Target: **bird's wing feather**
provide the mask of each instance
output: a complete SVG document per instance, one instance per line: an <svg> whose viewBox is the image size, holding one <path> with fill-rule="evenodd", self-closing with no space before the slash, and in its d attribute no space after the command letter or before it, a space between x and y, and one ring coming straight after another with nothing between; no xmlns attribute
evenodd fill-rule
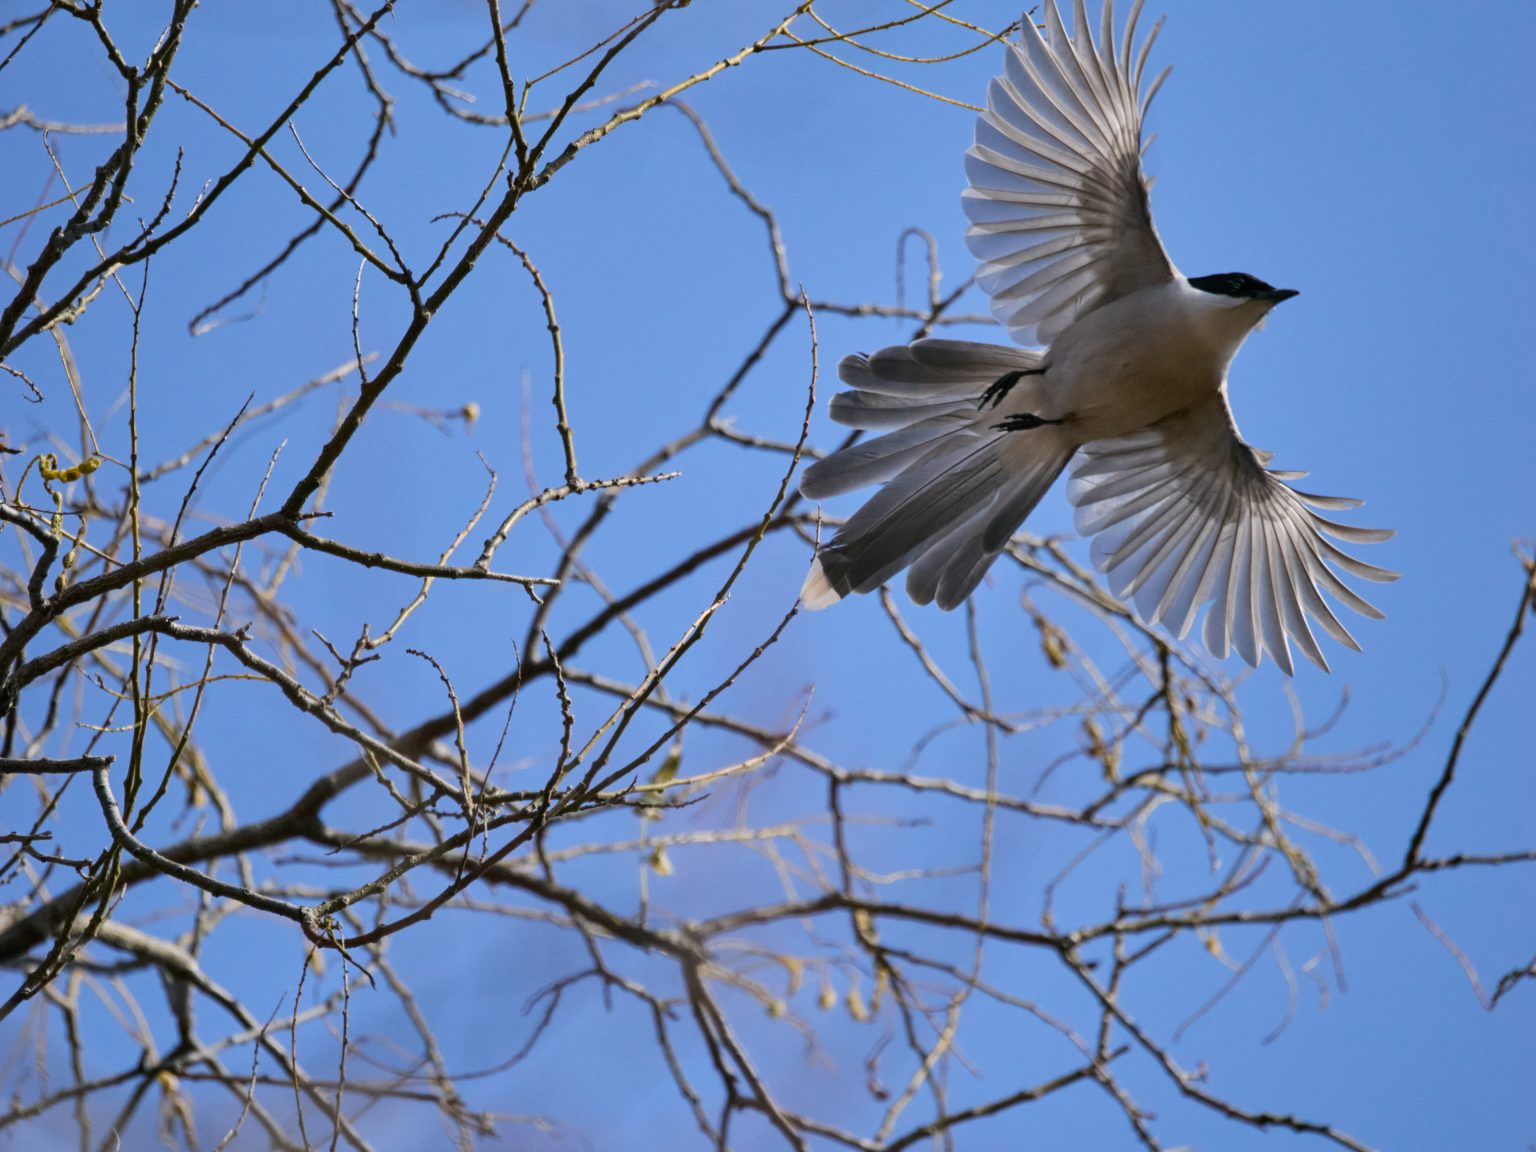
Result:
<svg viewBox="0 0 1536 1152"><path fill-rule="evenodd" d="M1323 597L1323 592L1363 615L1379 619L1381 613L1344 584L1335 569L1366 580L1390 581L1397 575L1340 552L1328 537L1355 544L1389 539L1391 532L1338 524L1313 510L1352 507L1359 502L1298 492L1263 465L1268 458L1240 440L1223 391L1136 433L1083 446L1068 489L1080 533L1093 537L1092 556L1118 597L1134 604L1138 617L1149 625L1159 623L1183 638L1202 606L1209 604L1203 635L1209 650L1223 659L1231 647L1255 667L1265 652L1290 674L1292 642L1312 663L1328 668L1312 626L1354 650L1360 648Z"/></svg>
<svg viewBox="0 0 1536 1152"><path fill-rule="evenodd" d="M1092 36L1083 0L1074 0L1074 31L1068 36L1054 0L1044 0L1045 35L1026 17L1022 47L1009 47L1005 74L991 81L987 110L978 118L975 143L967 154L967 243L981 263L977 280L991 298L993 313L1020 342L1048 342L1077 317L1140 288L1172 279L1174 270L1153 227L1141 164L1143 115L1166 71L1141 95L1144 68L1156 26L1133 58L1132 47L1142 0L1134 3L1117 49L1111 3L1105 3L1099 38Z"/></svg>

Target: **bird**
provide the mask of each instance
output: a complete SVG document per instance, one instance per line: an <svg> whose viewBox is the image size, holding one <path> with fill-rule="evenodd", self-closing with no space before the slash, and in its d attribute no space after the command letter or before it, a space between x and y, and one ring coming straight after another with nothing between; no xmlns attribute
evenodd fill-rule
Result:
<svg viewBox="0 0 1536 1152"><path fill-rule="evenodd" d="M1169 69L1144 86L1147 61L1162 20L1136 45L1142 0L1136 0L1116 36L1113 0L1105 0L1095 36L1083 0L1073 0L1070 34L1054 0L1043 0L1042 28L1025 16L1019 44L1005 43L1005 71L992 80L965 159L966 243L979 264L976 280L1016 345L929 338L840 361L839 378L848 388L829 401L833 421L874 434L826 456L803 471L799 491L815 500L882 485L817 552L800 598L812 610L879 587L905 569L909 598L949 611L965 601L1044 495L1070 466L1067 493L1079 535L1091 537L1091 557L1113 593L1143 624L1185 639L1203 607L1203 644L1219 660L1233 651L1256 668L1266 654L1289 676L1295 672L1291 646L1326 672L1329 668L1320 633L1356 652L1362 650L1326 597L1370 619L1385 615L1345 583L1340 574L1385 583L1399 575L1346 554L1338 545L1383 542L1394 532L1344 525L1321 514L1360 506L1362 501L1300 492L1289 484L1307 473L1268 469L1271 456L1241 439L1228 398L1228 369L1239 348L1277 305L1299 294L1242 272L1184 277L1167 255L1151 217L1142 122Z"/></svg>

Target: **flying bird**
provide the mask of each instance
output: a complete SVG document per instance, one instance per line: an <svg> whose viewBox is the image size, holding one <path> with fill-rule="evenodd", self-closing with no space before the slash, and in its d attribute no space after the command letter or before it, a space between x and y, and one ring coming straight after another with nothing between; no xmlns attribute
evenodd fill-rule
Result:
<svg viewBox="0 0 1536 1152"><path fill-rule="evenodd" d="M1116 37L1111 0L1107 0L1095 38L1082 0L1074 0L1070 35L1053 0L1044 0L1044 33L1026 16L1020 46L1007 45L1005 74L993 79L966 158L967 244L980 263L977 280L1019 347L932 338L844 359L829 415L841 424L878 433L808 467L799 488L817 500L876 484L883 485L818 553L801 595L813 610L877 588L905 568L910 598L951 610L968 597L1024 520L1069 465L1068 499L1110 588L1147 625L1161 624L1182 640L1204 606L1203 640L1218 659L1232 650L1256 667L1266 652L1288 675L1294 671L1290 645L1327 670L1317 630L1358 652L1359 646L1323 595L1371 619L1383 616L1339 578L1391 581L1397 574L1359 561L1334 544L1380 542L1394 533L1339 524L1319 512L1357 507L1361 501L1299 492L1286 483L1305 474L1266 469L1270 455L1242 441L1228 401L1228 365L1251 331L1295 292L1238 272L1186 277L1175 268L1153 227L1143 166L1142 120L1168 70L1143 89L1144 70L1161 21L1136 48L1139 0Z"/></svg>

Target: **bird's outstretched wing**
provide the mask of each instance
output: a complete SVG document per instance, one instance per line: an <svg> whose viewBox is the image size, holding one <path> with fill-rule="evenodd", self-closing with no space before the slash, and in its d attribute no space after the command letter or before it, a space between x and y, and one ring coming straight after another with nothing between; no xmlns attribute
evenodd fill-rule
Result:
<svg viewBox="0 0 1536 1152"><path fill-rule="evenodd" d="M1069 491L1080 533L1093 536L1092 556L1117 596L1135 605L1138 617L1148 625L1160 622L1182 639L1203 604L1210 604L1203 628L1206 646L1220 659L1232 648L1255 667L1266 651L1288 675L1293 671L1289 642L1325 671L1328 665L1309 624L1309 618L1339 642L1358 652L1359 646L1322 597L1322 591L1360 614L1377 619L1383 615L1343 583L1334 569L1371 581L1393 581L1398 575L1347 556L1327 538L1363 544L1389 539L1393 532L1339 525L1313 510L1357 508L1361 501L1299 493L1283 482L1305 474L1265 470L1270 454L1258 452L1240 440L1223 392L1131 435L1085 444L1074 465Z"/></svg>
<svg viewBox="0 0 1536 1152"><path fill-rule="evenodd" d="M1110 0L1106 0L1096 43L1082 0L1074 0L1073 33L1068 36L1054 0L1044 0L1045 37L1027 16L1021 46L1008 49L1005 75L994 78L966 160L969 187L962 197L970 225L966 242L981 263L977 280L991 298L992 312L1020 342L1048 342L1080 315L1143 287L1171 279L1175 272L1154 230L1141 163L1143 114L1168 71L1161 73L1142 97L1142 74L1161 21L1132 56L1141 0L1134 3L1117 47Z"/></svg>

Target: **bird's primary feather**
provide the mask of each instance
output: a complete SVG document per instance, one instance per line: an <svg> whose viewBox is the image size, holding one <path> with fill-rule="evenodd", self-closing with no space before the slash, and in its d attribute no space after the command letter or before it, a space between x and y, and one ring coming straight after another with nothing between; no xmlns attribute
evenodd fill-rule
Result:
<svg viewBox="0 0 1536 1152"><path fill-rule="evenodd" d="M1248 663L1257 664L1262 650L1288 672L1293 670L1288 638L1316 665L1329 667L1308 623L1309 617L1338 641L1358 650L1358 645L1318 593L1319 584L1354 609L1375 615L1376 610L1347 589L1329 569L1332 564L1365 579L1391 580L1395 575L1340 554L1326 537L1362 544L1388 539L1393 533L1342 525L1320 516L1308 506L1336 507L1337 499L1304 496L1264 469L1256 453L1239 439L1223 393L1131 435L1084 444L1068 488L1079 532L1093 537L1092 557L1117 596L1133 605L1143 622L1163 625L1182 638L1201 603L1210 602L1204 636L1214 655L1225 656L1229 642Z"/></svg>
<svg viewBox="0 0 1536 1152"><path fill-rule="evenodd" d="M1152 224L1141 161L1142 114L1162 80L1160 75L1144 98L1139 95L1147 53L1158 31L1155 26L1134 61L1130 51L1142 4L1133 5L1118 53L1112 33L1112 6L1107 3L1098 43L1091 37L1082 0L1077 0L1073 17L1077 35L1068 37L1054 2L1044 4L1045 37L1027 17L1021 47L1008 49L1005 74L991 82L987 110L978 118L975 143L967 155L964 206L971 225L966 242L981 263L977 280L992 299L992 311L1017 340L1048 342L1084 313L1145 286L1170 280L1175 273Z"/></svg>

